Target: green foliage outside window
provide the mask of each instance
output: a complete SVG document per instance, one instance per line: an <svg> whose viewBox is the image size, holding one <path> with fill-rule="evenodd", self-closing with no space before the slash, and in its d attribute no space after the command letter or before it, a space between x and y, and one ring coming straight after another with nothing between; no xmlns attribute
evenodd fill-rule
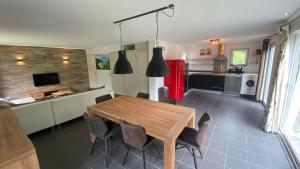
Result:
<svg viewBox="0 0 300 169"><path fill-rule="evenodd" d="M248 50L249 49L234 49L233 51L232 49L231 60L231 64L234 65L245 65L247 64Z"/></svg>

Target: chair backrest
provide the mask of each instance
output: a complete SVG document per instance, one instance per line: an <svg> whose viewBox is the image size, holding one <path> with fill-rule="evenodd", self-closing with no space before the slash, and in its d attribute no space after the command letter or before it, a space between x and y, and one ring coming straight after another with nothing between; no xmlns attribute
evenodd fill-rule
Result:
<svg viewBox="0 0 300 169"><path fill-rule="evenodd" d="M109 94L105 94L107 95L100 96L95 98L96 105L97 104L107 100L113 99L113 97Z"/></svg>
<svg viewBox="0 0 300 169"><path fill-rule="evenodd" d="M176 105L177 104L175 99L170 98L166 98L163 102Z"/></svg>
<svg viewBox="0 0 300 169"><path fill-rule="evenodd" d="M138 92L137 97L140 98L149 99L149 94L141 92Z"/></svg>
<svg viewBox="0 0 300 169"><path fill-rule="evenodd" d="M98 138L104 138L106 133L107 133L108 129L107 125L106 124L103 120L102 118L94 116L90 116L89 114L85 112L83 115L84 118L87 124L89 131L93 134Z"/></svg>
<svg viewBox="0 0 300 169"><path fill-rule="evenodd" d="M126 122L122 122L120 123L121 127L123 136L123 142L135 148L140 149L140 150L144 148L144 146L146 143L148 139L144 128L140 126L136 125L127 124Z"/></svg>
<svg viewBox="0 0 300 169"><path fill-rule="evenodd" d="M201 117L198 123L198 127L199 127L196 139L196 141L199 146L203 145L204 141L205 141L206 135L208 128L209 125L211 121L211 117L209 113L207 112L205 112Z"/></svg>

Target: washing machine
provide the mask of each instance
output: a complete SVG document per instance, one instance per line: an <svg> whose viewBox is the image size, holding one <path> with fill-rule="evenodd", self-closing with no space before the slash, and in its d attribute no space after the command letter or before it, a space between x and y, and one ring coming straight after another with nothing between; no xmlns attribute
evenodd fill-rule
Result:
<svg viewBox="0 0 300 169"><path fill-rule="evenodd" d="M242 80L240 94L242 95L255 96L256 94L256 90L258 78L258 74L254 74L244 73L242 76Z"/></svg>

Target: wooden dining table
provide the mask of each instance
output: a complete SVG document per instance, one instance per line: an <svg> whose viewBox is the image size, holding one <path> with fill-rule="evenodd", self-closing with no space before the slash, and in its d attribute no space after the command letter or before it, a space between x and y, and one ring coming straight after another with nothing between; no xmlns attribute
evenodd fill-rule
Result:
<svg viewBox="0 0 300 169"><path fill-rule="evenodd" d="M166 103L148 100L134 97L126 96L122 96L117 98L113 99L97 104L88 107L87 110L90 115L99 116L108 119L117 123L124 121L131 124L139 125L145 128L146 134L164 142L164 169L175 169L175 146L176 140L179 135L185 126L189 127L194 128L195 124L195 109L182 106L178 105L174 105Z"/></svg>

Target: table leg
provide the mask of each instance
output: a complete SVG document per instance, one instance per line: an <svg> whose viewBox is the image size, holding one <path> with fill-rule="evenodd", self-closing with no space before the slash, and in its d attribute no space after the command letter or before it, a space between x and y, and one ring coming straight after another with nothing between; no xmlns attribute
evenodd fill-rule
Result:
<svg viewBox="0 0 300 169"><path fill-rule="evenodd" d="M187 126L187 127L194 128L195 128L195 113L194 113Z"/></svg>
<svg viewBox="0 0 300 169"><path fill-rule="evenodd" d="M175 139L171 138L166 138L164 141L164 169L175 169Z"/></svg>
<svg viewBox="0 0 300 169"><path fill-rule="evenodd" d="M91 143L94 143L95 139L96 141L96 136L94 134L90 133L90 137Z"/></svg>

